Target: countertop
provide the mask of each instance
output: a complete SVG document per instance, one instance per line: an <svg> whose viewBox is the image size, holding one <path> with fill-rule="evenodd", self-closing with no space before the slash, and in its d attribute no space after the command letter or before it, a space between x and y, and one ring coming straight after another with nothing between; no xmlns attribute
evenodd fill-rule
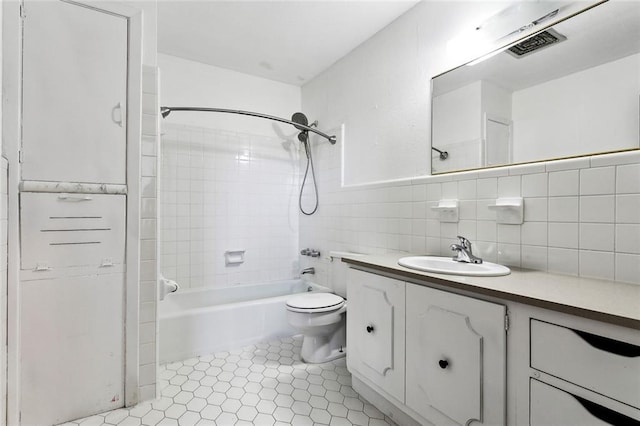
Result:
<svg viewBox="0 0 640 426"><path fill-rule="evenodd" d="M397 260L410 254L392 254L380 255L364 255L344 256L341 260L351 265L398 276L417 283L428 282L455 289L522 303L640 330L640 285L603 280L555 274L539 271L511 268L511 274L499 277L474 277L440 274L418 271L398 265Z"/></svg>

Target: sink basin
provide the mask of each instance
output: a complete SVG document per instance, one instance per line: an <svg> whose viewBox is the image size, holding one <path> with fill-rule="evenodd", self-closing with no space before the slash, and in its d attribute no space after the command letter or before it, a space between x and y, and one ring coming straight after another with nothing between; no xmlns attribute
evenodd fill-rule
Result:
<svg viewBox="0 0 640 426"><path fill-rule="evenodd" d="M427 272L466 276L502 276L510 274L510 269L505 266L488 262L484 262L481 264L476 264L464 263L455 261L450 257L422 256L412 256L399 259L398 264L408 268Z"/></svg>

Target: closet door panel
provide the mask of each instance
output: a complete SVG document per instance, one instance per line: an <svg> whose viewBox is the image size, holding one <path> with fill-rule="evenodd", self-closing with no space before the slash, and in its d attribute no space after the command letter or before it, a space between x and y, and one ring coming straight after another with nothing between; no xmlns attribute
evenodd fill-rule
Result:
<svg viewBox="0 0 640 426"><path fill-rule="evenodd" d="M126 112L128 23L126 18L95 9L58 1L25 1L23 64L23 131L22 150L23 157L22 180L110 183L126 184Z"/></svg>
<svg viewBox="0 0 640 426"><path fill-rule="evenodd" d="M22 425L56 424L121 407L124 399L124 274L110 274L29 281L21 281L21 363L20 382Z"/></svg>

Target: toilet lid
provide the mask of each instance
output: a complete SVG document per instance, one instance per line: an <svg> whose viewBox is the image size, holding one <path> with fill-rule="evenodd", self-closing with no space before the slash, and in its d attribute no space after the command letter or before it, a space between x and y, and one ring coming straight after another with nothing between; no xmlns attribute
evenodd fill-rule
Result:
<svg viewBox="0 0 640 426"><path fill-rule="evenodd" d="M324 312L336 310L344 305L344 299L337 295L331 293L317 292L310 292L295 296L287 300L286 305L291 310L299 312Z"/></svg>

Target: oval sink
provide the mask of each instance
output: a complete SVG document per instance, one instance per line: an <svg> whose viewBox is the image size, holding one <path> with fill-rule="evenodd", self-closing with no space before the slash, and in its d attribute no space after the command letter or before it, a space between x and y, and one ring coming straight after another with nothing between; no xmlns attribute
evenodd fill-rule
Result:
<svg viewBox="0 0 640 426"><path fill-rule="evenodd" d="M399 259L398 264L408 268L427 272L466 276L502 276L510 274L510 269L505 266L488 262L484 262L481 264L475 264L459 262L455 261L450 257L422 256L411 256Z"/></svg>

